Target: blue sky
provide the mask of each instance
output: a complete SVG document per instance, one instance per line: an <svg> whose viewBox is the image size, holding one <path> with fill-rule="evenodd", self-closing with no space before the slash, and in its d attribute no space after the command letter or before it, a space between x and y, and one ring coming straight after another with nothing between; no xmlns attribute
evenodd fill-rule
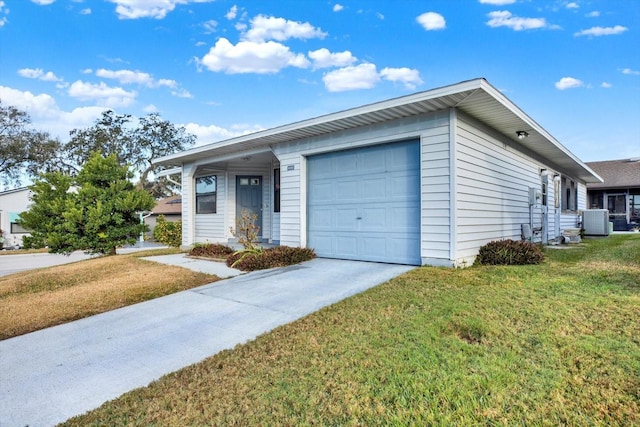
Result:
<svg viewBox="0 0 640 427"><path fill-rule="evenodd" d="M267 0L0 0L0 97L4 105L13 105L29 113L34 127L67 141L70 129L90 127L104 109L140 116L153 112L195 134L201 144L483 76L582 160L591 161L640 157L640 0L579 0L571 1L503 0L363 1Z"/></svg>

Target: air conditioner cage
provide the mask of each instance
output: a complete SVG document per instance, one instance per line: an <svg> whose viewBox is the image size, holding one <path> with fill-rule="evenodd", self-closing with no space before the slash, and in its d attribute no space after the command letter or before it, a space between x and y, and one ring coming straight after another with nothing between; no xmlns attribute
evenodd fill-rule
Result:
<svg viewBox="0 0 640 427"><path fill-rule="evenodd" d="M605 209L591 209L583 211L583 227L585 231L585 235L592 235L609 236L609 212Z"/></svg>

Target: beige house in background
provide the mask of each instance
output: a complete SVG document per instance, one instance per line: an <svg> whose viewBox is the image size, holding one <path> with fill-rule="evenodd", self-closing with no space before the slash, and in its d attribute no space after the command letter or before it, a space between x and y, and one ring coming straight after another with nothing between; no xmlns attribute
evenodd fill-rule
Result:
<svg viewBox="0 0 640 427"><path fill-rule="evenodd" d="M166 221L173 222L181 221L182 215L182 205L181 201L182 197L181 195L176 195L174 196L158 200L155 206L149 215L144 217L144 221L149 227L148 237L153 237L153 231L157 223L157 219L160 215L164 215Z"/></svg>

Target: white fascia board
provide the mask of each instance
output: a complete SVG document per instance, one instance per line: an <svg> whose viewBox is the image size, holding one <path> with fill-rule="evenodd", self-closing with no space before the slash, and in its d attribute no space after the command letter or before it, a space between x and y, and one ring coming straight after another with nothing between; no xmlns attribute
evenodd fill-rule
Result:
<svg viewBox="0 0 640 427"><path fill-rule="evenodd" d="M482 88L498 102L507 108L521 120L546 139L565 155L594 177L601 182L604 182L602 178L564 146L546 130L515 104L507 98L497 89L485 80L484 79L481 83Z"/></svg>
<svg viewBox="0 0 640 427"><path fill-rule="evenodd" d="M182 167L176 167L178 168L174 168L168 169L155 173L155 177L158 178L172 175L181 174L182 172Z"/></svg>
<svg viewBox="0 0 640 427"><path fill-rule="evenodd" d="M251 141L273 137L290 132L312 127L383 110L392 109L407 104L433 99L479 88L484 80L480 78L447 86L370 104L297 122L213 143L158 158L151 161L155 164L174 164L184 158L208 152L220 148Z"/></svg>

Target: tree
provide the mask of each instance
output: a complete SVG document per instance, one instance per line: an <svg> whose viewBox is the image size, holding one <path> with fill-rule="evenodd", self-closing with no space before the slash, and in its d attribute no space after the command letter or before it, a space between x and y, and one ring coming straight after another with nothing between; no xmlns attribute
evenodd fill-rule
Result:
<svg viewBox="0 0 640 427"><path fill-rule="evenodd" d="M157 197L167 196L171 194L167 187L166 181L161 184L148 182L149 173L159 170L151 163L152 159L186 149L195 143L195 136L190 134L182 127L177 127L171 123L162 119L157 113L150 114L140 119L135 127L131 115L119 115L112 111L105 111L92 127L80 130L75 129L70 132L71 138L64 148L69 164L80 166L96 151L105 156L115 154L120 165L130 164L139 179L139 186L148 190Z"/></svg>
<svg viewBox="0 0 640 427"><path fill-rule="evenodd" d="M13 106L4 106L0 99L0 183L7 185L11 184L18 185L22 182L22 178L26 176L34 177L44 171L52 171L56 164L51 160L56 157L61 147L61 143L57 140L50 137L48 133L36 131L28 128L31 122L28 114Z"/></svg>
<svg viewBox="0 0 640 427"><path fill-rule="evenodd" d="M128 167L119 165L115 154L104 157L99 153L94 153L75 177L59 172L45 174L30 188L33 192L31 208L26 212L22 213L20 222L24 227L32 230L32 238L27 240L30 244L47 245L51 253L69 253L76 250L83 250L87 252L111 255L116 253L116 248L125 244L134 244L140 234L147 231L147 226L140 223L139 212L151 209L155 203L153 197L145 191L134 187L131 181L133 174Z"/></svg>

